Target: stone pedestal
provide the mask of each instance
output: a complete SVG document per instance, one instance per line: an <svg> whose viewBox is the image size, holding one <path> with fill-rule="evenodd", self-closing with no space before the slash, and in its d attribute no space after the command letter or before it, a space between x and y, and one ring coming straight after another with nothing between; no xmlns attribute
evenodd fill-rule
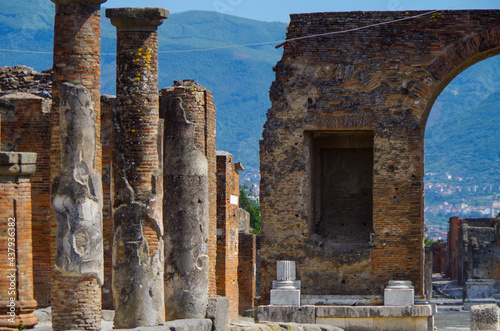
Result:
<svg viewBox="0 0 500 331"><path fill-rule="evenodd" d="M486 304L484 305L475 305L470 308L470 331L489 330L500 330L500 308L495 304Z"/></svg>
<svg viewBox="0 0 500 331"><path fill-rule="evenodd" d="M37 324L37 319L33 313L38 303L33 298L32 246L31 233L32 229L31 218L31 193L30 176L35 173L36 153L0 152L0 234L0 259L1 263L0 272L0 325L0 330L18 330L20 326L29 328Z"/></svg>
<svg viewBox="0 0 500 331"><path fill-rule="evenodd" d="M116 107L114 117L115 129L112 140L113 151L112 162L112 189L113 193L112 210L114 226L113 247L113 270L112 285L115 313L114 328L133 328L141 326L154 326L163 324L165 320L163 279L164 275L163 219L162 212L163 193L162 166L160 153L162 139L159 133L158 62L158 37L157 28L168 15L168 11L160 8L115 8L106 10L106 15L117 29L117 84Z"/></svg>
<svg viewBox="0 0 500 331"><path fill-rule="evenodd" d="M414 305L414 289L410 281L400 280L389 280L389 283L386 287L384 291L384 306L410 306Z"/></svg>
<svg viewBox="0 0 500 331"><path fill-rule="evenodd" d="M300 281L296 281L295 265L295 261L277 261L277 280L273 282L270 301L271 305L300 305L300 292L301 285Z"/></svg>
<svg viewBox="0 0 500 331"><path fill-rule="evenodd" d="M465 282L464 289L464 309L469 310L472 306L476 305L493 304L496 302L493 297L495 290L496 281L492 279L470 279Z"/></svg>

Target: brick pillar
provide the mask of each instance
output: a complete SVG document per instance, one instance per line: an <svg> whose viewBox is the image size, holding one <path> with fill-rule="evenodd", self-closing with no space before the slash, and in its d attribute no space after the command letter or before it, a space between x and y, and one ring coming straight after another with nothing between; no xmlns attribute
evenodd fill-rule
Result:
<svg viewBox="0 0 500 331"><path fill-rule="evenodd" d="M134 328L140 326L151 326L163 324L165 317L163 283L164 257L162 208L163 194L159 129L158 66L158 37L157 28L168 15L168 11L160 8L117 8L106 10L106 15L117 29L117 94L115 119L116 131L113 138L112 181L112 200L114 226L113 259L113 290L115 313L114 324L115 328Z"/></svg>
<svg viewBox="0 0 500 331"><path fill-rule="evenodd" d="M239 220L237 216L239 213L239 178L238 172L243 169L239 163L235 164L233 156L227 152L217 151L217 266L216 270L217 288L217 294L228 298L229 302L229 322L236 322L238 318L238 307L239 303L238 290L238 262Z"/></svg>
<svg viewBox="0 0 500 331"><path fill-rule="evenodd" d="M53 265L51 258L51 230L48 222L52 217L52 211L50 203L50 144L47 140L51 133L50 113L51 101L28 93L19 92L19 93L8 94L0 98L0 113L2 113L4 125L1 133L4 145L1 150L5 151L28 152L37 152L36 172L31 176L32 226L33 258L36 262L33 267L34 298L38 303L38 307L45 307L50 306L50 278Z"/></svg>
<svg viewBox="0 0 500 331"><path fill-rule="evenodd" d="M453 216L455 217L450 217L449 222L449 229L447 239L447 251L448 255L447 264L448 266L446 275L453 280L457 280L458 274L458 257L457 238L458 240L460 222L459 217Z"/></svg>
<svg viewBox="0 0 500 331"><path fill-rule="evenodd" d="M208 236L208 210L209 206L208 191L208 163L204 151L196 147L195 140L196 125L187 120L185 106L182 99L171 94L161 98L161 116L165 121L164 160L164 183L165 191L164 208L165 250L165 292L166 320L172 320L186 318L205 318L208 301L209 275Z"/></svg>
<svg viewBox="0 0 500 331"><path fill-rule="evenodd" d="M52 108L53 117L52 122L52 142L51 177L52 181L58 175L61 168L61 148L59 130L60 83L67 82L84 85L90 92L95 115L95 121L98 143L100 138L100 50L101 20L100 5L107 0L50 0L56 4L55 10L54 37L53 81L52 94L53 99ZM101 151L100 142L96 146L96 167L101 171Z"/></svg>
<svg viewBox="0 0 500 331"><path fill-rule="evenodd" d="M104 283L102 289L102 309L113 310L112 281L112 264L113 230L113 221L111 215L111 163L112 155L111 136L113 129L113 108L115 100L115 96L103 95L101 98L101 135L102 157L102 174L103 196L103 245L104 267Z"/></svg>
<svg viewBox="0 0 500 331"><path fill-rule="evenodd" d="M55 239L56 249L52 287L52 325L54 330L99 330L101 325L101 287L103 283L102 192L101 174L95 169L96 147L97 143L94 114L92 106L90 91L83 86L64 83L60 85L60 102L61 168L60 175L55 178L51 191L51 200L57 227Z"/></svg>
<svg viewBox="0 0 500 331"><path fill-rule="evenodd" d="M30 176L35 173L36 153L0 152L0 234L0 259L1 263L0 270L0 290L2 294L0 298L0 330L18 330L20 326L31 328L38 322L33 312L37 305L33 295L33 276L32 263L33 265L31 231L31 197Z"/></svg>
<svg viewBox="0 0 500 331"><path fill-rule="evenodd" d="M257 236L253 234L239 232L239 240L238 257L239 261L238 268L239 307L239 314L243 316L247 310L253 310L254 306L254 299L256 295L256 289L257 247Z"/></svg>
<svg viewBox="0 0 500 331"><path fill-rule="evenodd" d="M67 82L81 85L88 91L90 106L93 110L93 115L95 134L94 158L92 167L92 172L100 177L101 167L100 122L100 24L101 18L100 5L107 0L50 0L55 3L54 42L53 88L51 150L51 183L61 174L63 160L62 153L60 126L61 84ZM54 330L69 329L87 329L100 330L101 288L99 277L85 275L68 277L62 272L56 261L57 257L53 256L56 267L53 273L51 284L52 302L52 320ZM57 238L63 229L55 228L55 220L51 219L52 236ZM53 242L51 250L53 253L60 248Z"/></svg>
<svg viewBox="0 0 500 331"><path fill-rule="evenodd" d="M216 288L215 271L217 246L216 227L217 220L216 209L216 112L211 91L191 80L174 81L174 86L160 90L160 98L178 97L182 100L182 104L186 118L190 122L194 125L194 138L195 147L203 152L208 161L208 189L209 209L208 213L209 217L208 241L209 269L209 297L217 296Z"/></svg>

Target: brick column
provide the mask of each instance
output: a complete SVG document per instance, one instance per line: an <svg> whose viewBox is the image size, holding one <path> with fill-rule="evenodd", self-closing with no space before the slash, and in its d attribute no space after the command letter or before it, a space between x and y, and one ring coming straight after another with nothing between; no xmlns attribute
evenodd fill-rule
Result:
<svg viewBox="0 0 500 331"><path fill-rule="evenodd" d="M183 100L174 94L161 98L161 115L165 122L164 161L164 182L165 192L164 207L165 253L166 258L165 269L165 290L166 320L172 320L186 318L205 318L207 309L209 282L209 255L208 242L209 226L208 212L209 208L208 177L208 165L207 158L203 150L197 147L195 142L197 125L188 120Z"/></svg>
<svg viewBox="0 0 500 331"><path fill-rule="evenodd" d="M202 151L207 159L208 165L208 198L209 202L208 211L209 218L208 243L209 267L209 297L217 296L216 287L215 267L216 263L217 237L216 236L217 227L216 196L216 112L211 91L191 80L183 80L181 81L175 81L173 86L161 90L161 99L179 97L182 101L182 105L187 120L194 125L194 143L196 148Z"/></svg>
<svg viewBox="0 0 500 331"><path fill-rule="evenodd" d="M30 176L35 173L36 153L0 152L0 234L0 288L0 330L18 330L20 326L31 328L38 322L33 312L37 305L33 297L32 245L31 234L31 193Z"/></svg>
<svg viewBox="0 0 500 331"><path fill-rule="evenodd" d="M101 288L103 281L102 196L101 175L95 167L96 148L95 115L93 111L90 92L84 86L62 83L60 89L61 165L60 175L54 180L51 191L51 200L57 226L56 243L55 267L52 286L52 324L54 330L93 330L100 329L101 321Z"/></svg>
<svg viewBox="0 0 500 331"><path fill-rule="evenodd" d="M114 226L113 253L113 292L115 313L114 324L115 328L134 328L140 326L151 326L163 324L165 318L163 284L164 257L162 209L163 193L159 136L158 62L158 37L157 28L168 15L168 11L160 8L116 8L106 10L106 15L117 29L117 93L115 116L116 131L113 138L112 179L112 202Z"/></svg>
<svg viewBox="0 0 500 331"><path fill-rule="evenodd" d="M236 322L238 318L239 295L238 284L238 268L239 228L239 219L236 217L239 212L239 171L244 170L240 163L234 163L234 157L229 153L221 151L217 151L217 257L217 266L216 270L217 284L217 295L228 297L229 303L229 322Z"/></svg>
<svg viewBox="0 0 500 331"><path fill-rule="evenodd" d="M459 217L453 216L455 217L450 217L449 222L449 229L447 239L447 252L448 256L447 263L447 271L446 275L453 280L457 280L458 276L458 254L457 241L459 233L460 222Z"/></svg>
<svg viewBox="0 0 500 331"><path fill-rule="evenodd" d="M244 315L247 310L253 310L254 306L254 299L256 295L257 249L257 236L249 233L242 233L240 230L239 237L238 260L239 258L238 271L239 307L239 314Z"/></svg>
<svg viewBox="0 0 500 331"><path fill-rule="evenodd" d="M51 271L53 267L50 248L51 229L48 223L53 214L50 203L50 144L47 140L51 133L51 118L50 114L51 100L42 98L28 93L18 92L19 93L8 94L0 98L0 112L3 118L3 129L1 133L3 144L2 151L31 152L37 152L36 171L31 177L31 183L33 250L33 258L36 262L33 267L34 297L38 303L38 307L45 307L50 306L50 283Z"/></svg>
<svg viewBox="0 0 500 331"><path fill-rule="evenodd" d="M86 105L93 109L93 117L95 133L95 140L93 160L89 170L93 177L100 177L101 167L100 122L100 23L101 19L100 5L107 0L50 0L55 3L54 44L53 87L51 150L51 183L60 175L63 165L60 127L61 84L67 82L83 86L88 91L90 105ZM53 240L51 249L56 269L53 273L51 285L52 307L52 320L54 330L73 329L87 329L100 330L101 290L100 278L82 273L78 276L67 277L56 261L55 251L64 252L64 247L57 247ZM65 229L52 227L52 236L57 238ZM101 249L102 255L102 230L100 231ZM55 220L50 219L51 228Z"/></svg>
<svg viewBox="0 0 500 331"><path fill-rule="evenodd" d="M115 96L101 95L101 134L102 156L102 174L103 196L103 244L104 266L104 283L102 289L102 309L113 310L112 281L112 263L113 229L113 222L111 214L111 163L112 155L111 136L113 129L113 108L115 100Z"/></svg>

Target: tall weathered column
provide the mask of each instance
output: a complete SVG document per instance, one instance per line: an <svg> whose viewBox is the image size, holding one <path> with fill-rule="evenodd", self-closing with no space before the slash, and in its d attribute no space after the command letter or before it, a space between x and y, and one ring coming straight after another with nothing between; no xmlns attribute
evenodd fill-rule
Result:
<svg viewBox="0 0 500 331"><path fill-rule="evenodd" d="M36 153L0 152L0 262L0 330L17 330L21 327L32 327L38 322L33 312L37 304L33 297L33 288L31 224L31 193L30 176L35 173Z"/></svg>
<svg viewBox="0 0 500 331"><path fill-rule="evenodd" d="M163 193L160 150L161 144L159 137L158 80L158 39L157 28L168 15L168 11L160 8L118 8L106 10L106 15L117 29L117 96L114 122L116 126L113 139L112 179L112 203L114 227L113 252L113 294L115 311L114 328L129 328L158 325L164 322L164 304L163 281L164 260L162 208Z"/></svg>
<svg viewBox="0 0 500 331"><path fill-rule="evenodd" d="M205 318L208 300L209 278L208 234L209 230L209 222L208 161L203 150L196 147L195 140L196 125L188 120L183 105L183 100L174 93L161 98L161 110L165 123L164 160L164 185L165 189L164 210L166 255L165 274L165 289L166 319L170 320L186 318Z"/></svg>
<svg viewBox="0 0 500 331"><path fill-rule="evenodd" d="M57 286L52 289L52 320L54 330L93 330L100 329L101 309L101 287L103 283L102 192L101 174L96 169L95 160L96 138L95 117L90 92L84 86L64 83L60 85L60 131L62 146L62 168L52 187L51 198L57 225L56 242L55 271L54 279Z"/></svg>
<svg viewBox="0 0 500 331"><path fill-rule="evenodd" d="M54 220L49 221L55 237L55 246L51 247L55 264L51 284L52 321L54 330L81 329L99 330L101 317L102 253L102 195L100 184L101 160L100 131L100 5L107 0L51 0L56 6L54 29L54 64L53 68L51 158L52 201L58 230L53 226ZM77 135L62 133L67 129L76 129ZM63 92L62 85L65 81L79 86L66 86ZM65 115L66 119L60 120L60 114ZM91 120L84 116L91 114ZM70 229L68 225L76 226ZM63 93L67 93L63 100Z"/></svg>

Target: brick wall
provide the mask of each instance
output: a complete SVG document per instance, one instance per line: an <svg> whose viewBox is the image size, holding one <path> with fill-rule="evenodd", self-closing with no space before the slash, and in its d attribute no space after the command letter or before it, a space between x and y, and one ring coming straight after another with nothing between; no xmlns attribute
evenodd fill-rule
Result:
<svg viewBox="0 0 500 331"><path fill-rule="evenodd" d="M0 271L0 290L2 294L0 298L0 329L5 330L17 329L22 325L29 328L36 324L37 320L33 313L37 304L33 297L33 269L31 211L31 194L30 175L34 173L35 167L36 153L18 153L0 152L0 234L0 257L2 264ZM11 299L14 304L14 320L8 321L12 318L10 306Z"/></svg>
<svg viewBox="0 0 500 331"><path fill-rule="evenodd" d="M424 230L423 215L423 175L425 122L435 99L452 78L472 64L500 52L499 11L448 11L345 33L291 41L284 44L283 56L276 66L276 77L270 92L272 107L268 112L261 145L262 278L263 303L268 302L271 283L276 277L276 260L296 260L298 279L302 280L302 295L341 294L373 294L381 296L383 287L389 279L407 279L413 282L417 296L423 295ZM322 211L314 203L313 176L319 165L311 157L315 134L353 132L373 134L372 211L373 233L362 242L341 244L331 235L316 232L317 213ZM287 39L355 28L416 15L423 12L352 12L344 13L292 14Z"/></svg>
<svg viewBox="0 0 500 331"><path fill-rule="evenodd" d="M215 271L217 246L216 229L216 142L216 112L211 91L191 80L184 80L182 81L175 81L173 86L160 91L161 97L172 94L181 97L187 120L195 124L195 144L197 148L205 152L208 163L208 172L209 208L209 296L217 296L216 290Z"/></svg>
<svg viewBox="0 0 500 331"><path fill-rule="evenodd" d="M254 299L256 295L256 283L257 261L257 236L253 234L239 232L238 251L238 278L239 300L239 314L243 316L246 311L254 308Z"/></svg>
<svg viewBox="0 0 500 331"><path fill-rule="evenodd" d="M50 203L50 142L48 138L50 134L50 101L28 93L16 93L6 95L0 98L0 111L3 123L1 134L3 143L1 151L37 152L36 172L31 176L31 190L32 228L33 257L36 262L33 269L34 295L39 307L46 307L50 305L50 279L54 253L51 249L54 239L51 234L51 228L55 228L55 222L52 221L52 211Z"/></svg>
<svg viewBox="0 0 500 331"><path fill-rule="evenodd" d="M229 318L230 322L235 322L238 318L238 307L239 303L238 294L238 263L239 233L238 226L239 220L237 216L239 212L239 182L238 167L234 162L234 157L230 154L226 152L217 151L217 259L216 272L217 294L228 298L229 302Z"/></svg>

